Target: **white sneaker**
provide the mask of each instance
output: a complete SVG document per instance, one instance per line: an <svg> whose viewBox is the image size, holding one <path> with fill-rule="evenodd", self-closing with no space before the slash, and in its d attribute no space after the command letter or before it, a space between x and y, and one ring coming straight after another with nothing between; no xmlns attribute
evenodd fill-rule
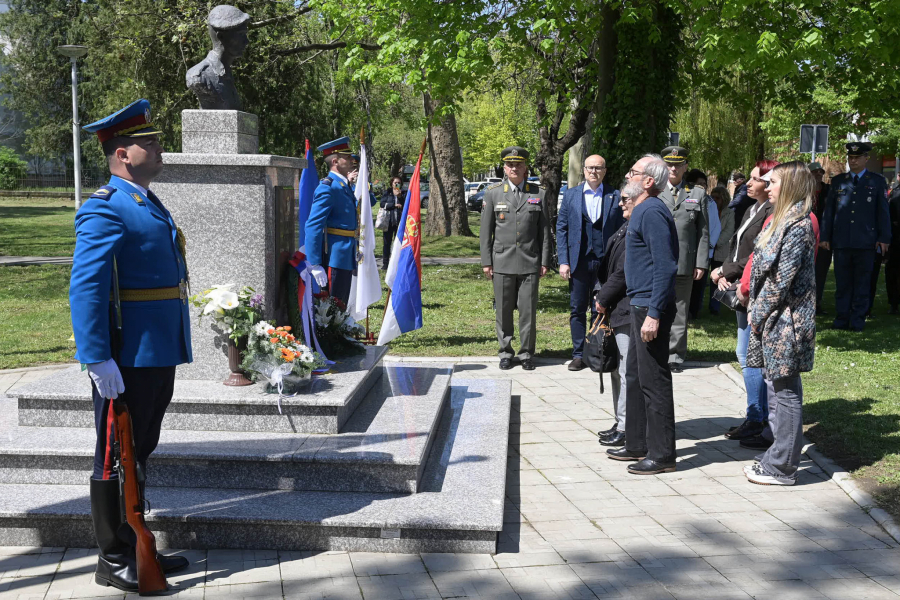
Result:
<svg viewBox="0 0 900 600"><path fill-rule="evenodd" d="M757 465L758 465L758 462L754 462L753 464L748 464L743 467L743 471L745 475L748 475L753 472L753 468Z"/></svg>
<svg viewBox="0 0 900 600"><path fill-rule="evenodd" d="M795 480L791 479L777 478L767 474L764 472L759 464L753 464L748 473L745 467L745 473L748 480L754 484L763 485L769 485L790 486L795 484Z"/></svg>

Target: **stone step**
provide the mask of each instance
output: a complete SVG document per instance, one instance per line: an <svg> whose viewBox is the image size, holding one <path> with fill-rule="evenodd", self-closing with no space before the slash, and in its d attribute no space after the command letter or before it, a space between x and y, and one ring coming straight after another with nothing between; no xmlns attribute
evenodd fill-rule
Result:
<svg viewBox="0 0 900 600"><path fill-rule="evenodd" d="M163 429L186 430L303 433L338 433L362 399L382 375L381 361L389 348L380 346L367 346L365 354L342 359L328 375L314 377L307 391L297 396L281 398L281 413L277 394L267 394L262 383L244 387L228 387L217 381L176 379L173 398L163 423ZM76 365L30 384L19 387L8 394L17 399L19 425L37 427L94 427L94 417L89 376Z"/></svg>
<svg viewBox="0 0 900 600"><path fill-rule="evenodd" d="M449 403L441 416L418 494L192 488L148 488L147 496L154 507L146 519L162 548L209 548L405 552L495 552L497 536L503 523L511 383L507 380L453 379ZM0 545L94 547L87 485L0 484Z"/></svg>
<svg viewBox="0 0 900 600"><path fill-rule="evenodd" d="M157 448L148 464L147 481L152 486L413 493L417 490L433 435L449 393L452 367L438 365L418 366L405 363L396 363L383 366L384 376L373 386L339 434L322 434L164 430ZM95 440L94 430L83 428L13 426L6 429L0 428L0 483L69 484L87 479L92 469Z"/></svg>

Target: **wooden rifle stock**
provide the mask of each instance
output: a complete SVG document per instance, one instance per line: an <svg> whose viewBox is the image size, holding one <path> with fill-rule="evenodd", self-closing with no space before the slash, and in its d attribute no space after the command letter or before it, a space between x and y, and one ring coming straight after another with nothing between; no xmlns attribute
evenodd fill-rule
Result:
<svg viewBox="0 0 900 600"><path fill-rule="evenodd" d="M115 433L116 465L119 479L120 499L123 505L124 518L136 535L136 560L139 595L150 594L166 591L168 586L157 552L155 536L146 524L144 517L144 504L134 446L132 419L123 395L119 394L118 398L113 400L110 408L113 412ZM122 324L117 265L114 257L113 262L113 272L114 318L115 326L112 330L112 352L116 363L120 365L120 351L122 340Z"/></svg>
<svg viewBox="0 0 900 600"><path fill-rule="evenodd" d="M143 511L144 507L138 476L138 467L135 459L131 416L125 403L120 396L113 403L115 433L118 447L118 472L121 498L124 504L124 519L136 534L136 557L139 594L160 592L168 589L167 582L158 558L155 536L146 524Z"/></svg>

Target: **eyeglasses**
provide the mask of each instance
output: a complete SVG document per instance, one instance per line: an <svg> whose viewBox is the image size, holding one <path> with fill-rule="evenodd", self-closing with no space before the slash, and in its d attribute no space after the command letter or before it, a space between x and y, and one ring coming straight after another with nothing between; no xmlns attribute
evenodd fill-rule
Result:
<svg viewBox="0 0 900 600"><path fill-rule="evenodd" d="M632 200L630 197L626 196L621 196L620 199L619 204L623 204L622 205L630 203Z"/></svg>
<svg viewBox="0 0 900 600"><path fill-rule="evenodd" d="M585 165L584 170L588 172L596 172L594 173L602 172L608 169L604 166L586 166Z"/></svg>
<svg viewBox="0 0 900 600"><path fill-rule="evenodd" d="M630 178L640 175L646 174L646 172L641 171L637 171L633 169L632 169L627 172L627 177Z"/></svg>

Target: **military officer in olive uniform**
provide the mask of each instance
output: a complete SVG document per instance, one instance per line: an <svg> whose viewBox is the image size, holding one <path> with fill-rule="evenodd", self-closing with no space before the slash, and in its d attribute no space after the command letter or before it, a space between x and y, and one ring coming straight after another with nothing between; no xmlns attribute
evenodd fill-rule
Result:
<svg viewBox="0 0 900 600"><path fill-rule="evenodd" d="M671 211L675 222L679 246L678 268L675 285L676 305L676 317L671 329L669 343L669 367L672 372L680 373L687 354L687 322L688 308L694 281L704 278L709 267L709 234L708 207L709 199L704 188L687 184L684 179L688 166L687 162L688 150L682 147L671 146L662 150L662 155L669 168L669 182L659 196Z"/></svg>
<svg viewBox="0 0 900 600"><path fill-rule="evenodd" d="M836 314L833 327L837 329L863 330L869 303L872 270L877 248L883 256L887 253L891 239L891 227L887 196L887 182L882 175L867 171L866 164L872 145L865 142L853 142L846 145L850 172L837 175L832 179L821 224L820 246L833 251L836 286L835 298Z"/></svg>
<svg viewBox="0 0 900 600"><path fill-rule="evenodd" d="M488 188L485 194L480 233L481 261L485 275L493 281L496 311L496 326L499 345L500 369L511 369L514 354L511 342L514 334L513 311L518 307L519 315L520 349L518 355L524 370L534 370L533 358L536 342L536 313L540 278L546 274L551 258L549 220L543 190L537 185L526 181L529 153L523 147L511 146L501 152L505 175L503 182Z"/></svg>

